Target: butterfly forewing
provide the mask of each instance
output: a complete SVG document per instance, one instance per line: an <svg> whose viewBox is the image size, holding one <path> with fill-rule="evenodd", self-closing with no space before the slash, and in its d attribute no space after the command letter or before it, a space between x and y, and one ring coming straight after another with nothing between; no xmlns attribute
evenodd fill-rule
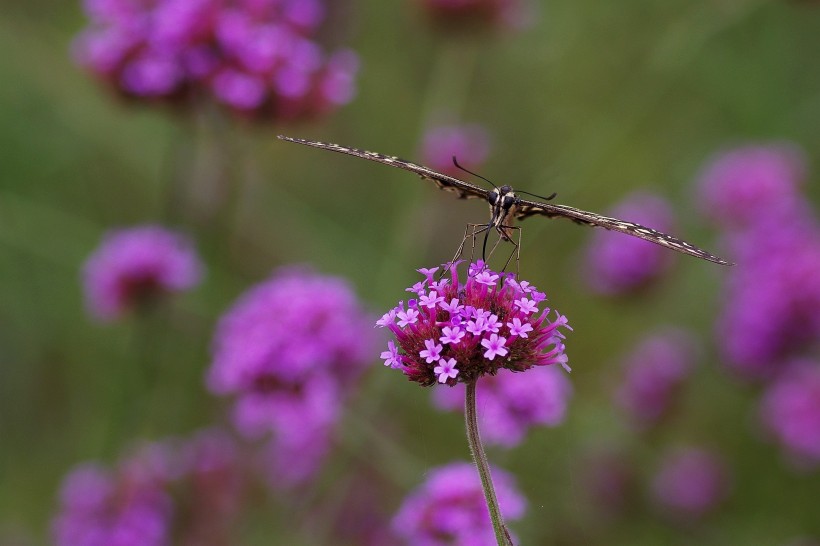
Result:
<svg viewBox="0 0 820 546"><path fill-rule="evenodd" d="M600 227L634 236L682 253L723 265L733 264L684 241L642 225L604 216L567 206L521 199L517 198L512 214L517 219L523 219L533 215L541 215L549 218L560 217L567 218L581 224ZM455 193L461 198L481 198L489 201L490 192L480 187L397 157L339 145L284 136L280 135L279 139L346 154L400 168L415 173L425 179L431 180L441 189Z"/></svg>
<svg viewBox="0 0 820 546"><path fill-rule="evenodd" d="M486 200L489 192L481 187L468 183L406 160L396 157L331 143L307 140L279 135L279 139L346 154L396 167L415 173L425 179L431 180L441 189L454 193L460 198L480 198Z"/></svg>

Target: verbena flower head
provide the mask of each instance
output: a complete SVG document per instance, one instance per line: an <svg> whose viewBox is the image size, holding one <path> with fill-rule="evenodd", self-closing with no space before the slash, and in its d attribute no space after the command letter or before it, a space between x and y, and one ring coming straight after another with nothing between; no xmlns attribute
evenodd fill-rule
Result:
<svg viewBox="0 0 820 546"><path fill-rule="evenodd" d="M344 49L327 56L313 38L325 16L326 8L322 0L150 0L142 2L127 0L86 0L85 7L92 24L75 41L74 55L79 63L124 95L143 100L181 101L206 96L236 112L259 119L300 119L322 114L350 101L355 91L354 80L358 67L357 56Z"/></svg>
<svg viewBox="0 0 820 546"><path fill-rule="evenodd" d="M686 333L679 330L669 329L655 334L643 340L624 360L625 374L622 382L616 392L616 400L632 424L640 428L646 428L658 424L668 413L674 405L684 382L689 376L693 367L695 356L694 340Z"/></svg>
<svg viewBox="0 0 820 546"><path fill-rule="evenodd" d="M790 363L777 380L769 386L760 403L760 418L767 432L779 443L790 460L800 467L815 468L820 465L820 361L808 359L802 359Z"/></svg>
<svg viewBox="0 0 820 546"><path fill-rule="evenodd" d="M565 420L568 403L572 395L572 386L563 371L553 367L541 367L524 374L516 374L501 370L498 375L485 378L477 384L476 404L481 408L479 415L479 423L482 439L490 444L496 444L511 448L521 443L531 427L542 426L554 427L560 425ZM452 411L463 411L465 395L463 384L451 389L434 389L433 396L434 404L441 409Z"/></svg>
<svg viewBox="0 0 820 546"><path fill-rule="evenodd" d="M406 498L392 522L394 531L406 544L424 546L492 546L496 544L491 522L478 474L473 464L458 462L430 471L426 482ZM502 470L494 469L492 473L500 508L507 521L521 519L526 509L526 500L518 490L512 476Z"/></svg>
<svg viewBox="0 0 820 546"><path fill-rule="evenodd" d="M273 470L291 467L286 477L308 477L327 449L327 438L340 413L342 403L356 380L371 360L375 337L371 317L364 310L349 285L340 278L320 275L307 268L290 267L279 271L266 281L248 290L226 313L218 324L213 344L213 361L206 380L210 390L217 395L234 395L236 399L233 415L234 424L243 435L253 437L273 431L272 460ZM308 468L297 472L296 467Z"/></svg>
<svg viewBox="0 0 820 546"><path fill-rule="evenodd" d="M470 382L484 375L494 375L502 368L518 372L537 366L544 366L559 363L568 369L561 328L570 329L566 317L556 313L550 319L550 309L543 305L547 296L525 281L517 282L511 274L494 272L480 261L470 265L466 279L462 284L458 277L458 264L444 264L446 275L439 280L434 279L437 268L420 270L426 279L408 289L415 296L391 310L378 321L376 325L389 328L397 338L382 355L386 365L400 370L412 381L428 386L438 383L452 386L460 382Z"/></svg>
<svg viewBox="0 0 820 546"><path fill-rule="evenodd" d="M635 237L631 237L615 232L599 230L594 232L586 253L584 272L587 283L595 292L605 295L619 295L633 292L646 286L657 280L674 264L675 255L663 247ZM675 232L674 215L671 206L662 197L648 193L638 192L627 197L611 211L611 216L642 224L666 233Z"/></svg>
<svg viewBox="0 0 820 546"><path fill-rule="evenodd" d="M784 361L811 349L820 337L820 228L813 219L797 215L789 221L769 219L734 235L730 242L738 261L743 267L733 268L727 280L724 292L724 305L716 325L716 333L725 362L743 378L768 378L781 369Z"/></svg>
<svg viewBox="0 0 820 546"><path fill-rule="evenodd" d="M449 175L458 177L464 175L453 163L454 156L462 166L472 170L478 170L486 160L489 153L491 141L488 131L483 126L472 124L466 125L444 125L431 128L426 132L422 145L422 157L425 164L434 169Z"/></svg>
<svg viewBox="0 0 820 546"><path fill-rule="evenodd" d="M765 216L785 217L791 214L800 206L799 187L806 174L805 156L800 149L790 144L775 144L741 147L718 155L703 169L699 183L700 202L704 213L718 225L730 228L744 228Z"/></svg>
<svg viewBox="0 0 820 546"><path fill-rule="evenodd" d="M191 242L187 237L159 226L148 225L108 232L100 245L88 259L83 267L83 277L86 304L89 311L96 319L106 322L116 320L136 306L147 303L163 294L185 291L197 285L201 279L203 268Z"/></svg>
<svg viewBox="0 0 820 546"><path fill-rule="evenodd" d="M652 482L652 497L669 516L683 520L691 520L700 518L715 510L726 498L729 488L728 472L722 460L712 452L697 448L682 448L667 457Z"/></svg>

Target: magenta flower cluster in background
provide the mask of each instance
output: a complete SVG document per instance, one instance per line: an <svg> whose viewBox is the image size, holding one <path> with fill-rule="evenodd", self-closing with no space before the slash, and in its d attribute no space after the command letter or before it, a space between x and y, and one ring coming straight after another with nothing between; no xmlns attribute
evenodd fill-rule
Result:
<svg viewBox="0 0 820 546"><path fill-rule="evenodd" d="M469 265L467 280L462 284L457 276L459 263L443 265L446 275L434 280L438 268L420 269L424 279L406 290L418 297L409 299L406 306L401 302L378 321L377 325L388 328L395 336L398 346L391 340L386 351L381 354L386 366L400 370L412 381L428 386L440 383L452 386L459 382L468 382L484 375L493 375L503 368L518 372L537 366L544 366L560 363L567 368L567 357L564 352L563 335L559 328L569 328L566 317L557 313L554 320L549 319L550 308L538 308L547 298L527 281L516 281L512 274L493 272L482 261Z"/></svg>
<svg viewBox="0 0 820 546"><path fill-rule="evenodd" d="M533 3L529 0L417 0L424 10L436 23L444 25L449 28L462 27L496 28L513 29L524 27L532 23L534 8Z"/></svg>
<svg viewBox="0 0 820 546"><path fill-rule="evenodd" d="M407 545L432 546L494 546L496 542L478 474L473 464L458 462L434 469L429 472L427 481L408 496L400 508L392 523L393 530ZM492 475L501 511L507 521L519 520L526 510L526 500L518 490L511 475L499 469L492 469Z"/></svg>
<svg viewBox="0 0 820 546"><path fill-rule="evenodd" d="M142 99L181 100L208 97L234 111L261 119L290 120L312 117L332 110L350 101L355 93L354 79L358 68L357 55L345 49L327 56L315 40L315 35L325 16L327 6L320 0L148 0L140 3L127 0L86 0L85 7L91 22L75 41L74 54L79 63L124 95Z"/></svg>
<svg viewBox="0 0 820 546"><path fill-rule="evenodd" d="M54 542L59 546L157 546L175 543L205 546L227 546L229 527L240 506L243 486L237 450L229 436L213 429L198 433L188 440L176 440L147 445L122 461L114 470L94 463L81 464L65 477L60 493L58 512L52 523Z"/></svg>
<svg viewBox="0 0 820 546"><path fill-rule="evenodd" d="M203 267L190 240L184 236L159 226L148 225L112 231L107 234L100 245L88 259L83 267L83 279L86 305L90 313L98 320L108 322L121 318L126 312L138 306L147 304L163 294L185 291L197 285L202 277Z"/></svg>
<svg viewBox="0 0 820 546"><path fill-rule="evenodd" d="M607 295L620 295L634 292L651 284L668 271L676 257L674 253L663 247L635 237L630 237L620 233L598 230L593 235L586 253L584 275L589 287L598 294ZM671 207L666 200L657 195L643 192L638 192L628 196L609 212L610 216L644 225L665 233L675 233L675 218Z"/></svg>
<svg viewBox="0 0 820 546"><path fill-rule="evenodd" d="M477 385L476 403L480 410L478 417L482 440L489 444L496 444L511 448L521 443L531 427L542 426L554 427L563 423L566 417L567 407L572 394L572 386L564 371L555 367L548 366L529 370L526 374L514 373L502 370L496 375L483 378ZM434 403L439 409L464 412L465 386L460 384L452 389L435 389L432 394Z"/></svg>
<svg viewBox="0 0 820 546"><path fill-rule="evenodd" d="M487 158L491 144L489 132L482 126L475 124L445 125L433 127L426 132L422 144L421 156L424 164L435 170L459 178L466 174L456 167L453 162L454 156L460 165L474 171L480 168Z"/></svg>
<svg viewBox="0 0 820 546"><path fill-rule="evenodd" d="M725 361L739 375L749 378L771 378L779 372L784 361L814 347L820 335L820 227L808 202L799 190L806 171L802 154L792 146L779 144L771 146L750 146L727 152L706 167L699 183L706 213L724 229L725 245L738 265L729 272L721 316L717 324L717 334Z"/></svg>
<svg viewBox="0 0 820 546"><path fill-rule="evenodd" d="M653 334L642 340L632 352L624 358L624 377L616 392L616 402L624 412L629 422L638 429L645 429L656 425L670 413L678 399L684 383L691 373L695 358L695 343L692 337L685 332L674 329L666 329Z"/></svg>
<svg viewBox="0 0 820 546"><path fill-rule="evenodd" d="M716 509L725 499L729 491L729 481L728 470L719 456L712 452L701 448L680 448L667 455L652 482L652 497L657 502L660 509L670 517L682 520L694 520L705 516Z"/></svg>
<svg viewBox="0 0 820 546"><path fill-rule="evenodd" d="M272 477L283 487L304 481L314 472L329 448L331 429L342 413L342 404L373 355L375 337L371 316L365 312L349 285L342 279L318 274L305 266L280 269L269 279L248 290L224 315L217 326L213 344L213 359L207 378L208 387L214 394L234 396L233 423L245 437L257 437L274 432L270 461Z"/></svg>

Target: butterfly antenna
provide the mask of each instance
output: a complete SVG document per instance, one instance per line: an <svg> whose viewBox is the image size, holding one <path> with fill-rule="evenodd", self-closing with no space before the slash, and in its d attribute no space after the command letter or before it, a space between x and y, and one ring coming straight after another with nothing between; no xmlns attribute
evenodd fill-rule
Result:
<svg viewBox="0 0 820 546"><path fill-rule="evenodd" d="M554 199L557 195L556 191L550 195L551 196L546 197L535 194L529 192L518 190L516 190L516 193L529 195L530 196L542 199L548 201Z"/></svg>
<svg viewBox="0 0 820 546"><path fill-rule="evenodd" d="M493 182L486 178L465 168L459 164L455 156L453 156L452 159L454 165L459 169L464 171L485 181L492 185L494 188L499 189Z"/></svg>

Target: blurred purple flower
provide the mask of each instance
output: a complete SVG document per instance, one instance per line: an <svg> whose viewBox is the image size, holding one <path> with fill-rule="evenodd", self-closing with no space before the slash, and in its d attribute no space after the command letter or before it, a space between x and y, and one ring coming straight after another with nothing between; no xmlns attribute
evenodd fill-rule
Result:
<svg viewBox="0 0 820 546"><path fill-rule="evenodd" d="M703 169L699 183L700 202L704 213L716 224L726 228L745 228L764 216L784 218L793 213L800 206L799 187L806 174L805 157L800 149L790 144L776 144L741 147L718 155Z"/></svg>
<svg viewBox="0 0 820 546"><path fill-rule="evenodd" d="M715 510L727 497L729 489L728 471L721 459L707 450L695 448L683 448L667 456L652 482L652 496L662 510L672 517L686 521L698 519Z"/></svg>
<svg viewBox="0 0 820 546"><path fill-rule="evenodd" d="M593 291L603 295L620 295L634 292L656 281L668 271L674 260L674 255L663 247L635 237L630 237L620 233L599 230L593 233L586 255L584 270L584 275L588 284ZM666 233L674 232L675 228L674 214L668 202L659 196L648 193L632 193L610 211L611 216L638 223Z"/></svg>
<svg viewBox="0 0 820 546"><path fill-rule="evenodd" d="M454 156L462 166L472 170L478 170L485 161L489 153L491 141L488 131L480 125L469 124L467 125L447 125L434 127L428 130L424 136L421 153L424 163L431 168L446 174L457 177L464 176L464 173L453 164Z"/></svg>
<svg viewBox="0 0 820 546"><path fill-rule="evenodd" d="M90 313L98 320L108 322L118 319L130 309L149 302L161 294L185 291L198 284L202 276L202 266L189 239L179 234L158 226L141 226L109 232L98 247L85 263L83 271L86 304Z"/></svg>
<svg viewBox="0 0 820 546"><path fill-rule="evenodd" d="M80 465L65 478L61 491L59 510L52 523L54 539L59 546L143 546L181 544L204 546L228 545L227 527L239 509L242 480L238 452L229 436L214 430L205 430L188 439L178 439L145 445L124 459L112 470L90 463Z"/></svg>
<svg viewBox="0 0 820 546"><path fill-rule="evenodd" d="M460 382L468 382L484 375L494 375L502 368L520 372L535 366L546 366L558 363L568 369L561 328L570 329L566 317L559 314L551 322L548 307L539 313L538 305L547 297L527 282L517 282L511 274L492 272L482 261L470 264L466 283L459 283L458 264L444 264L445 270L449 269L450 282L439 282L428 294L425 287L432 277L428 274L419 288L425 299L409 300L405 310L403 301L378 321L377 326L389 328L395 336L399 350L395 346L383 354L393 368L401 370L410 380L425 386L436 384L444 377L443 383L452 386ZM442 364L446 364L448 371L445 378ZM532 326L531 330L523 328L524 323ZM449 359L455 359L454 368Z"/></svg>
<svg viewBox="0 0 820 546"><path fill-rule="evenodd" d="M684 382L691 373L695 357L694 339L684 331L668 329L645 338L628 356L623 359L625 371L623 380L616 392L616 401L625 413L629 421L638 428L647 428L658 424L669 412L676 402Z"/></svg>
<svg viewBox="0 0 820 546"><path fill-rule="evenodd" d="M534 16L534 4L528 0L419 0L421 6L434 22L450 28L492 27L510 29L518 29L532 24Z"/></svg>
<svg viewBox="0 0 820 546"><path fill-rule="evenodd" d="M770 385L764 394L760 406L760 415L764 427L781 445L785 452L799 467L816 468L820 463L820 360L799 360L791 363L775 382Z"/></svg>
<svg viewBox="0 0 820 546"><path fill-rule="evenodd" d="M787 222L773 218L764 219L732 237L730 243L739 265L730 272L724 292L724 306L716 326L720 347L727 364L743 378L769 378L779 370L783 361L816 345L816 341L820 336L820 230L814 220L801 215L797 215Z"/></svg>
<svg viewBox="0 0 820 546"><path fill-rule="evenodd" d="M596 523L605 523L623 514L634 499L636 486L636 478L634 469L625 455L615 450L600 449L588 451L581 458L581 467L579 473L588 503L596 509L595 516Z"/></svg>
<svg viewBox="0 0 820 546"><path fill-rule="evenodd" d="M313 38L325 15L325 4L319 0L151 0L144 2L125 0L89 0L84 4L91 23L76 40L73 49L77 62L127 96L146 99L180 100L207 95L236 112L256 119L289 120L309 118L324 114L350 101L355 93L354 79L359 66L355 53L344 50L326 56Z"/></svg>
<svg viewBox="0 0 820 546"><path fill-rule="evenodd" d="M59 511L52 524L52 530L55 543L59 546L156 546L170 544L170 531L172 512L171 499L159 483L152 480L139 480L127 475L118 476L91 463L77 468L66 477L61 488Z"/></svg>
<svg viewBox="0 0 820 546"><path fill-rule="evenodd" d="M374 332L371 326L371 317L365 312L347 283L339 278L319 275L308 268L291 267L279 271L269 279L246 292L221 319L214 338L212 363L207 379L210 390L217 395L233 395L237 397L233 415L234 424L244 436L259 436L269 431L275 433L270 464L274 475L280 470L292 478L309 476L327 449L327 436L338 417L346 394L369 362L374 349ZM297 471L294 466L297 462L307 468Z"/></svg>
<svg viewBox="0 0 820 546"><path fill-rule="evenodd" d="M572 395L572 386L563 371L553 367L540 367L525 374L511 373L501 369L497 375L484 377L477 385L477 406L481 408L479 423L483 440L491 444L498 444L510 448L522 442L530 427L539 426L559 426L565 419L567 406ZM465 389L464 385L460 384L452 389L435 389L433 393L434 405L443 410L464 411Z"/></svg>
<svg viewBox="0 0 820 546"><path fill-rule="evenodd" d="M429 471L428 480L406 498L394 519L392 525L394 532L408 544L424 546L493 546L496 542L479 477L471 463L457 462ZM511 475L495 468L492 473L500 508L508 521L520 519L526 510L526 500L518 490Z"/></svg>

